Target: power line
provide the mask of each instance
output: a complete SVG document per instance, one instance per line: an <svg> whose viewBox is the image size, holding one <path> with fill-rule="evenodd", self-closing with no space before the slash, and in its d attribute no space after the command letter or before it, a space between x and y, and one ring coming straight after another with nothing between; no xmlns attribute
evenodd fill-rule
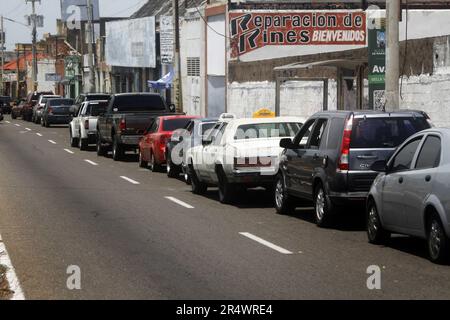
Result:
<svg viewBox="0 0 450 320"><path fill-rule="evenodd" d="M18 21L10 18L4 17L5 20L18 24L24 26L28 28L29 27L28 25Z"/></svg>
<svg viewBox="0 0 450 320"><path fill-rule="evenodd" d="M221 33L216 30L210 25L206 19L202 14L197 6L194 6L196 10L209 29L210 29L215 33L218 35L227 39L231 39L231 38Z"/></svg>

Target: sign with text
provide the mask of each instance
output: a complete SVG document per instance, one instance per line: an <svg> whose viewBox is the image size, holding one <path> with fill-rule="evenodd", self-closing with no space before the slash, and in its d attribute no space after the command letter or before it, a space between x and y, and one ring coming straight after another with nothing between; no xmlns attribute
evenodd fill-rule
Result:
<svg viewBox="0 0 450 320"><path fill-rule="evenodd" d="M366 45L367 36L366 33L366 16L365 12L359 11L307 11L303 12L230 12L231 57L236 58L250 52L266 46L292 46L323 45Z"/></svg>
<svg viewBox="0 0 450 320"><path fill-rule="evenodd" d="M169 65L173 64L174 56L174 46L174 33L173 16L160 16L160 41L161 63Z"/></svg>
<svg viewBox="0 0 450 320"><path fill-rule="evenodd" d="M87 0L61 0L60 4L61 6L61 17L63 22L74 21L88 21L88 15ZM99 12L99 0L91 0L93 12L92 11L93 20L99 20L100 15Z"/></svg>
<svg viewBox="0 0 450 320"><path fill-rule="evenodd" d="M386 101L385 90L386 59L386 40L385 19L378 19L380 22L372 28L369 28L368 33L368 52L369 72L368 76L369 84L369 105L370 109L379 110L384 110Z"/></svg>

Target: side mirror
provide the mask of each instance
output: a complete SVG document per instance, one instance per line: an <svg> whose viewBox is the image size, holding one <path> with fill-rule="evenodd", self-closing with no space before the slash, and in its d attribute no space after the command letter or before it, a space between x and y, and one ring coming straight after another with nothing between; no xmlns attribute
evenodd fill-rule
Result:
<svg viewBox="0 0 450 320"><path fill-rule="evenodd" d="M386 173L388 170L387 163L388 162L384 160L380 160L373 163L370 169L375 172Z"/></svg>
<svg viewBox="0 0 450 320"><path fill-rule="evenodd" d="M181 135L177 135L172 137L172 141L180 143L183 141L183 137Z"/></svg>
<svg viewBox="0 0 450 320"><path fill-rule="evenodd" d="M280 147L284 149L297 149L297 145L296 147L293 142L290 138L285 138L280 141Z"/></svg>
<svg viewBox="0 0 450 320"><path fill-rule="evenodd" d="M212 144L214 140L214 137L209 137L211 138L204 138L202 141L203 146L206 146Z"/></svg>
<svg viewBox="0 0 450 320"><path fill-rule="evenodd" d="M176 111L176 106L174 104L170 104L169 107L170 112L175 113Z"/></svg>

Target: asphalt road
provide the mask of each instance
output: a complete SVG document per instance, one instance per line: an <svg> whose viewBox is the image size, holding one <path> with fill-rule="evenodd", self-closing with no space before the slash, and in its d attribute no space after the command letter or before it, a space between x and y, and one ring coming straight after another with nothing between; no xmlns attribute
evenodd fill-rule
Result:
<svg viewBox="0 0 450 320"><path fill-rule="evenodd" d="M204 197L192 195L190 187L177 180L169 180L164 173L152 173L138 168L136 156L131 153L124 162L113 162L110 158L98 157L94 151L84 152L69 147L67 127L46 128L7 117L0 125L0 232L27 299L420 299L450 299L450 266L435 266L427 260L425 242L405 237L395 237L387 248L367 244L360 210L356 209L344 216L334 229L318 229L312 221L312 213L308 208L300 209L292 216L277 216L264 191L255 190L242 194L237 206L225 206L219 203L216 190L212 190ZM368 290L366 269L372 265L381 267L381 290ZM67 267L77 265L81 271L81 290L70 291L67 287Z"/></svg>

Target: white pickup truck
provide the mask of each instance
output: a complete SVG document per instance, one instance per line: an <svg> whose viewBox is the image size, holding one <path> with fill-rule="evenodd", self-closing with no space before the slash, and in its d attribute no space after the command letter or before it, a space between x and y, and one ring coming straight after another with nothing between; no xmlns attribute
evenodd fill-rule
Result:
<svg viewBox="0 0 450 320"><path fill-rule="evenodd" d="M204 194L209 186L219 186L219 198L222 203L232 203L237 192L246 188L263 187L270 192L273 191L275 179L278 172L279 159L282 149L279 144L282 138L294 138L305 121L305 118L293 117L281 117L277 118L257 119L236 119L222 118L211 131L201 145L188 149L186 157L188 166L188 174L191 181L192 191L196 194Z"/></svg>
<svg viewBox="0 0 450 320"><path fill-rule="evenodd" d="M99 115L105 113L108 106L108 101L102 101L87 101L82 104L78 111L78 113L73 119L69 126L70 130L70 141L71 147L78 147L82 150L86 150L89 144L96 144L97 130L97 120Z"/></svg>

